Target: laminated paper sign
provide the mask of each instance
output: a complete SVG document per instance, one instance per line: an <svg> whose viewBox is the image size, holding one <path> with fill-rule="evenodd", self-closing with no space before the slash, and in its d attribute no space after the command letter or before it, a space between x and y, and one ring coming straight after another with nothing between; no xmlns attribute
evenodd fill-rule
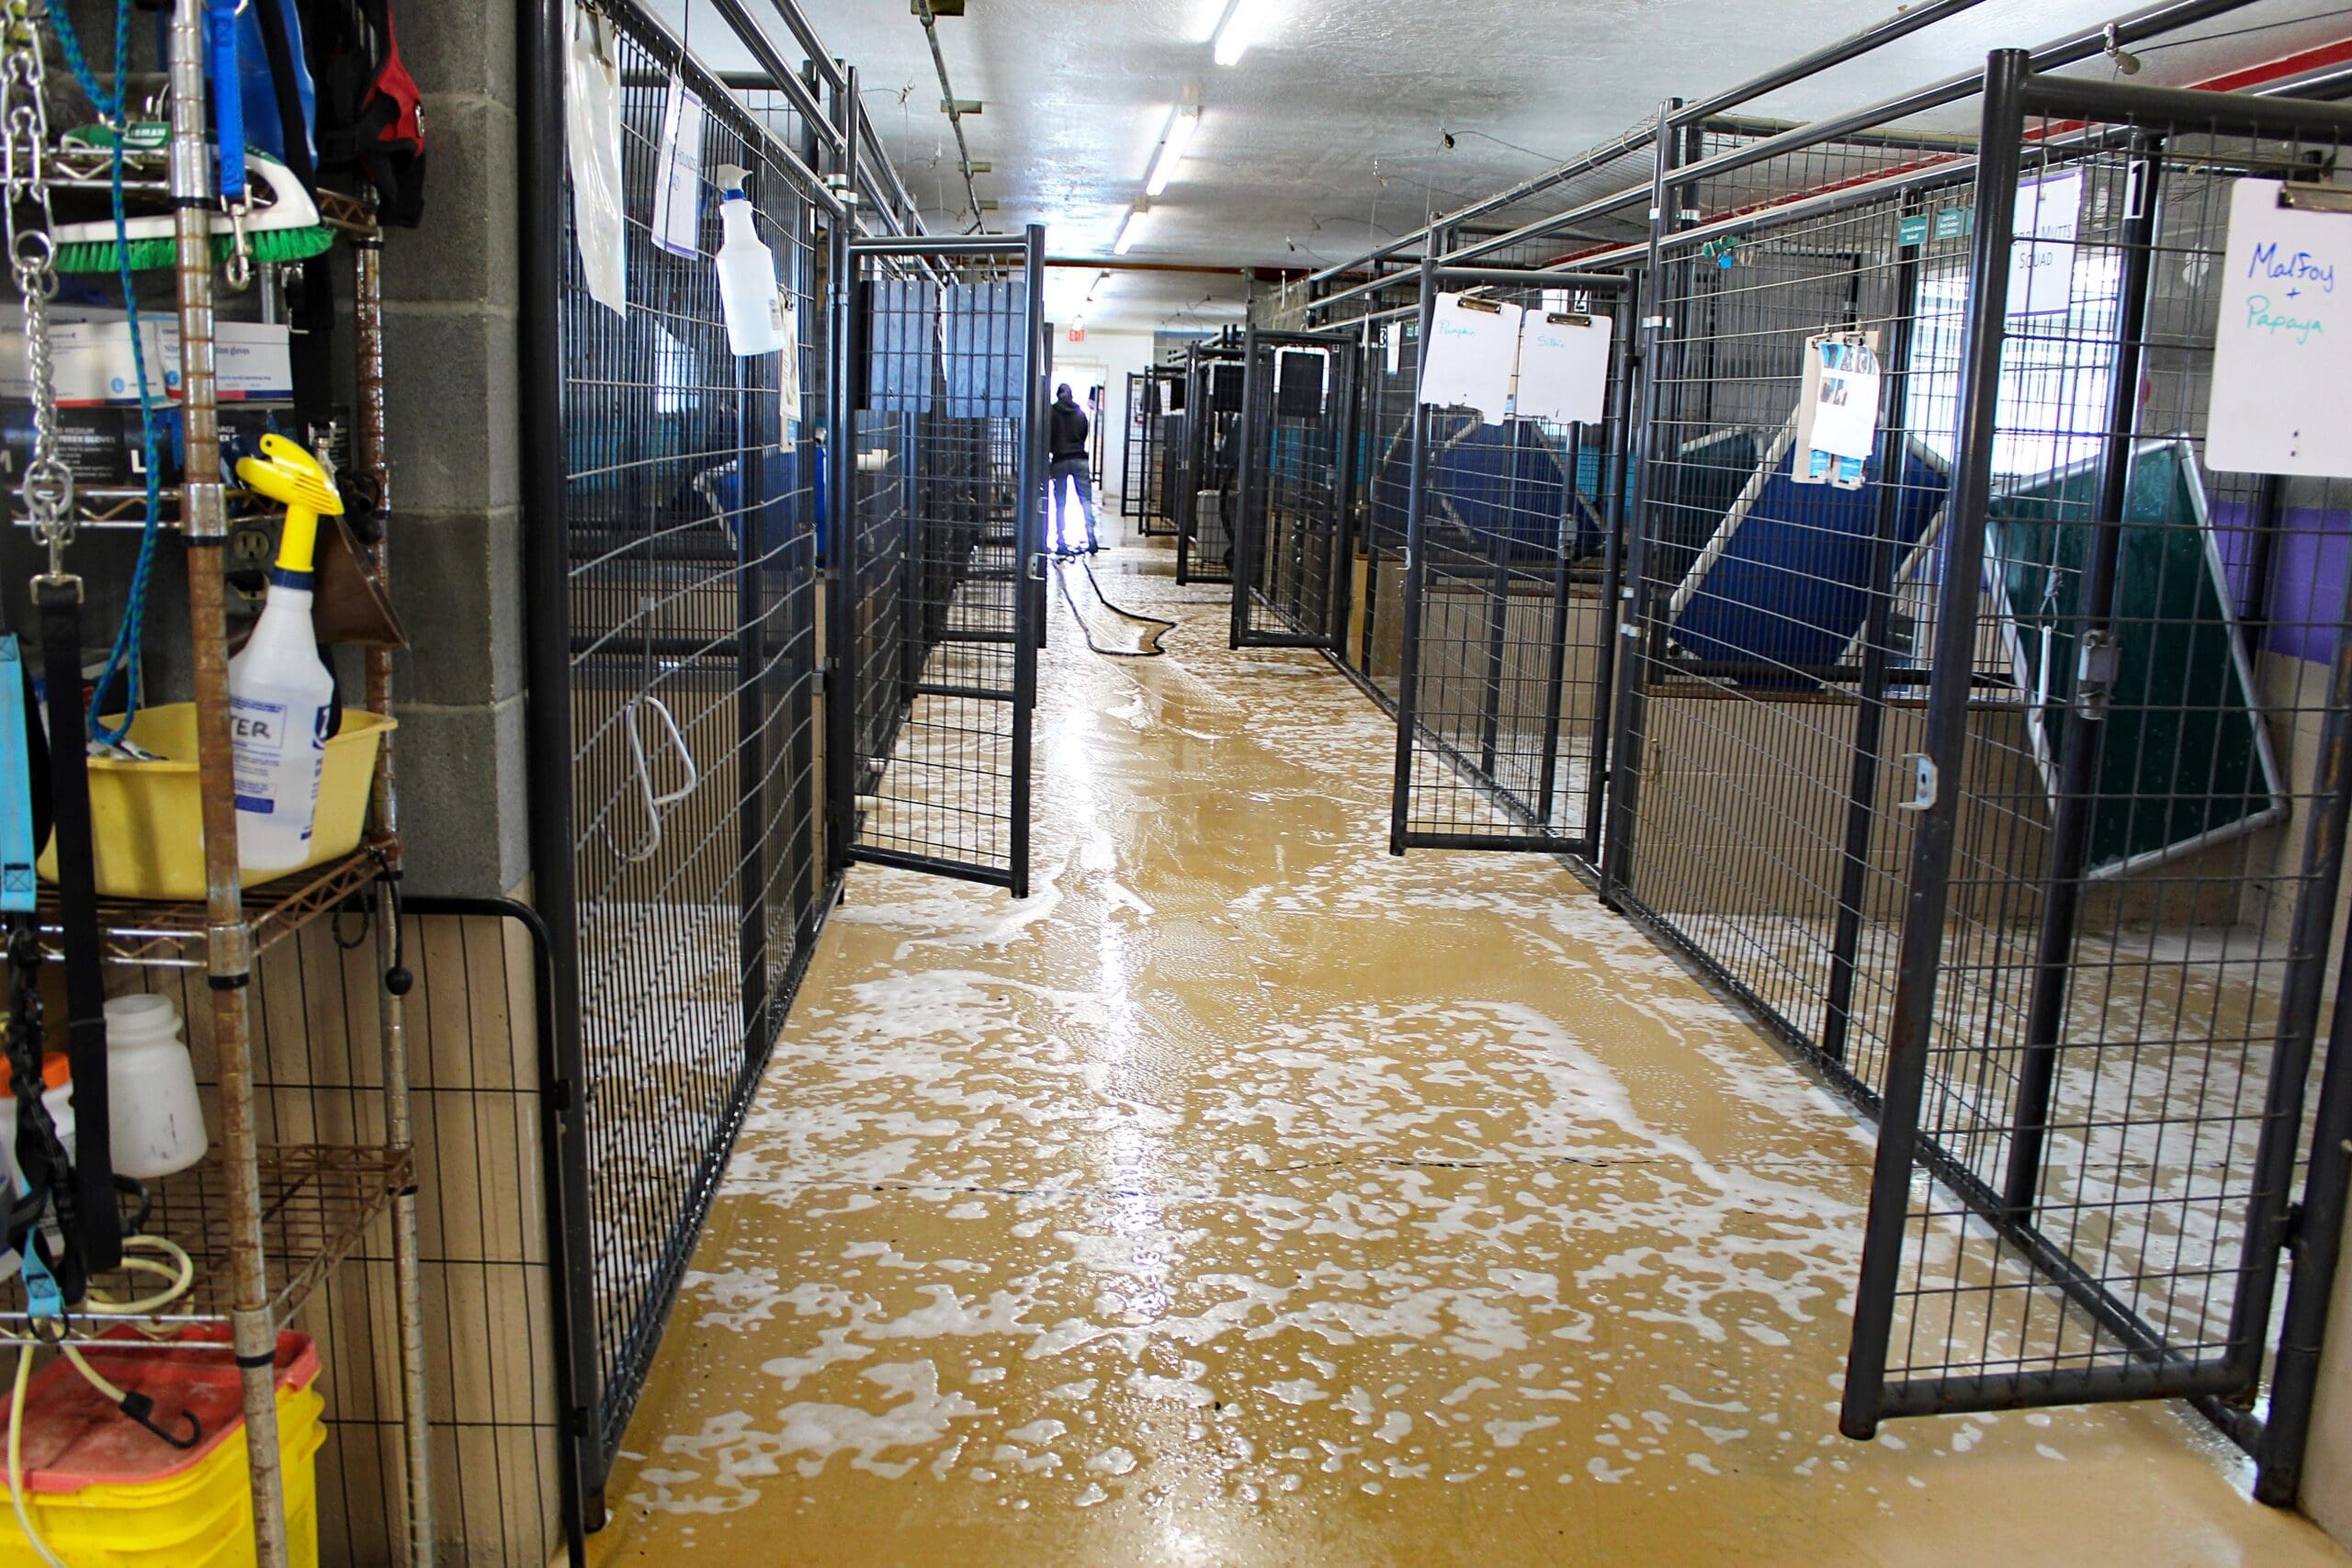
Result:
<svg viewBox="0 0 2352 1568"><path fill-rule="evenodd" d="M1518 353L1521 307L1512 304L1469 299L1458 294L1441 294L1437 299L1430 339L1423 346L1419 401L1439 407L1475 407L1491 423L1499 423L1508 416Z"/></svg>
<svg viewBox="0 0 2352 1568"><path fill-rule="evenodd" d="M2346 288L2352 284L2352 213L2282 206L2287 191L2278 182L2245 179L2233 189L2212 373L2206 460L2214 470L2352 478L2352 311L2345 309Z"/></svg>
<svg viewBox="0 0 2352 1568"><path fill-rule="evenodd" d="M664 250L687 258L698 254L703 145L707 111L702 102L673 77L669 84L654 191L653 243Z"/></svg>
<svg viewBox="0 0 2352 1568"><path fill-rule="evenodd" d="M1604 418L1612 323L1610 318L1530 310L1524 313L1520 338L1518 380L1515 412L1519 417L1565 423L1598 423Z"/></svg>
<svg viewBox="0 0 2352 1568"><path fill-rule="evenodd" d="M2070 308L2076 238L2082 204L2083 175L2078 169L2021 186L2018 191L2006 311L2008 316L2063 314Z"/></svg>
<svg viewBox="0 0 2352 1568"><path fill-rule="evenodd" d="M1874 333L1840 333L1821 334L1806 341L1804 378L1798 412L1792 477L1799 483L1834 483L1849 490L1861 484L1863 464L1875 449L1882 373Z"/></svg>

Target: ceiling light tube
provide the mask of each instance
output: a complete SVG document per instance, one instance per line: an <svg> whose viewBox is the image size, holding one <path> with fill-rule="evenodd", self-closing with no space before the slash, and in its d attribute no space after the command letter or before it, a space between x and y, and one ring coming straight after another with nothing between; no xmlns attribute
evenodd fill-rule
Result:
<svg viewBox="0 0 2352 1568"><path fill-rule="evenodd" d="M1215 62L1221 66L1230 66L1238 63L1255 39L1263 20L1264 0L1233 0L1214 36L1213 46Z"/></svg>
<svg viewBox="0 0 2352 1568"><path fill-rule="evenodd" d="M1199 111L1196 107L1180 107L1176 111L1159 145L1148 177L1146 188L1148 196L1156 197L1163 193L1198 126Z"/></svg>
<svg viewBox="0 0 2352 1568"><path fill-rule="evenodd" d="M1114 246L1114 254L1125 255L1136 243L1148 221L1148 210L1145 206L1138 205L1131 209L1123 223Z"/></svg>

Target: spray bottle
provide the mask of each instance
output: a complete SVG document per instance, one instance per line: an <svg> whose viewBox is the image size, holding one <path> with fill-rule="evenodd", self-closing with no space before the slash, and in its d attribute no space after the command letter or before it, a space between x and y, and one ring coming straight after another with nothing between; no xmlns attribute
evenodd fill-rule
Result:
<svg viewBox="0 0 2352 1568"><path fill-rule="evenodd" d="M786 331L779 299L772 252L757 236L752 209L744 189L748 173L739 166L721 164L713 172L724 193L720 211L724 231L717 260L721 303L731 352L740 358L776 352L784 347Z"/></svg>
<svg viewBox="0 0 2352 1568"><path fill-rule="evenodd" d="M299 868L308 860L333 696L333 679L319 655L311 619L314 557L319 517L342 514L342 498L323 467L303 448L274 434L262 435L259 457L239 458L235 472L245 486L288 507L279 550L270 576L264 610L246 646L231 662L229 678L240 866L245 872L276 873Z"/></svg>

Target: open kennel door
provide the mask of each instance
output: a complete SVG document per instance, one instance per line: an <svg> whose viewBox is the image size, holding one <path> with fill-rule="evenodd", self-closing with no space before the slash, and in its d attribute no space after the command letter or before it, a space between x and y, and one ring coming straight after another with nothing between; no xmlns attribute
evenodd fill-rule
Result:
<svg viewBox="0 0 2352 1568"><path fill-rule="evenodd" d="M1427 380L1414 392L1407 437L1374 456L1371 481L1376 495L1403 498L1406 514L1397 730L1390 849L1492 849L1596 856L1600 841L1621 563L1629 382L1623 278L1613 275L1424 266L1417 341L1430 344L1441 283L1473 286L1488 298L1472 302L1600 339L1608 369L1601 417L1589 423L1517 416L1498 420L1471 407L1425 401Z"/></svg>
<svg viewBox="0 0 2352 1568"><path fill-rule="evenodd" d="M845 411L831 461L834 628L828 680L828 740L840 857L986 883L1025 897L1028 880L1031 726L1042 617L1044 454L1043 232L1034 226L1020 237L849 239L838 253L851 287L834 297Z"/></svg>

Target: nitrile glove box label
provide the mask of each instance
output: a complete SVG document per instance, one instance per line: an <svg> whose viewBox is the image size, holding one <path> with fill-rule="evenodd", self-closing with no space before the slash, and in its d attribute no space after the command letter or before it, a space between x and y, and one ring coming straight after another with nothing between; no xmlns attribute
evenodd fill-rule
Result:
<svg viewBox="0 0 2352 1568"><path fill-rule="evenodd" d="M138 406L138 371L127 321L52 321L50 331L54 392L60 407ZM284 324L215 322L214 351L217 399L220 402L291 402L290 330ZM142 319L141 329L149 395L159 400L177 400L182 395L180 338L175 317ZM29 400L31 392L21 333L0 334L0 396Z"/></svg>

